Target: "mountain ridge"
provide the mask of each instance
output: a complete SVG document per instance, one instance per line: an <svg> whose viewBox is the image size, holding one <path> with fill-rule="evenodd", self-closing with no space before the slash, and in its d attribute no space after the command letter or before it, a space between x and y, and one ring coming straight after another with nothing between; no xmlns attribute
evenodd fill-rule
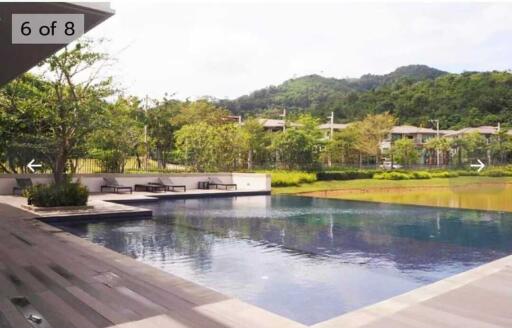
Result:
<svg viewBox="0 0 512 328"><path fill-rule="evenodd" d="M406 80L410 83L436 78L449 73L429 66L419 64L402 66L389 73L380 75L376 74L365 74L358 78L342 78L326 77L316 74L312 74L286 80L280 84L268 86L231 100L227 99L219 100L219 104L227 108L236 114L254 114L274 108L286 108L292 111L303 111L323 103L330 102L343 98L354 92L362 92L371 91L383 86Z"/></svg>

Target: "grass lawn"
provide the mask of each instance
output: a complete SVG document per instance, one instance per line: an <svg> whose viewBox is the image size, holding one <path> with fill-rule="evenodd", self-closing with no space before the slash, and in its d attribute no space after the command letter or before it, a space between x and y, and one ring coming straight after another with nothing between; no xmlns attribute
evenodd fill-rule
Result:
<svg viewBox="0 0 512 328"><path fill-rule="evenodd" d="M508 183L512 183L512 177L500 177L496 178L490 177L479 177L471 176L469 177L443 178L438 178L422 180L386 180L364 179L341 181L318 181L298 186L284 187L272 187L272 194L291 194L304 193L333 190L343 190L360 189L370 193L372 190L379 191L379 189L402 188L428 188L462 186L466 185L479 184Z"/></svg>
<svg viewBox="0 0 512 328"><path fill-rule="evenodd" d="M512 212L512 177L457 177L455 178L440 178L424 180L398 180L400 181L367 179L343 181L319 181L294 187L277 187L272 190L272 194L299 194L312 197L352 200L387 203L417 205L486 210Z"/></svg>

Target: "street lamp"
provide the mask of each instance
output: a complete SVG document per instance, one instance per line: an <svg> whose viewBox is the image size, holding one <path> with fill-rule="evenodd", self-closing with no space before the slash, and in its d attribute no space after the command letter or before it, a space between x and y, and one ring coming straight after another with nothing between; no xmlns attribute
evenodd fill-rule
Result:
<svg viewBox="0 0 512 328"><path fill-rule="evenodd" d="M438 142L439 142L440 133L439 130L439 120L438 119L432 120L429 121L436 124L436 134ZM439 144L436 148L436 165L439 166L440 159Z"/></svg>
<svg viewBox="0 0 512 328"><path fill-rule="evenodd" d="M330 138L328 139L332 140L333 136L334 124L334 112L331 112L330 116L328 117L330 120Z"/></svg>
<svg viewBox="0 0 512 328"><path fill-rule="evenodd" d="M331 112L330 116L327 117L330 119L330 133L329 140L331 140L333 139L334 121L334 112ZM332 159L330 151L328 154L328 166L331 167L332 167Z"/></svg>
<svg viewBox="0 0 512 328"><path fill-rule="evenodd" d="M286 128L286 109L283 109L283 113L279 115L282 117L283 117L283 132L285 132Z"/></svg>

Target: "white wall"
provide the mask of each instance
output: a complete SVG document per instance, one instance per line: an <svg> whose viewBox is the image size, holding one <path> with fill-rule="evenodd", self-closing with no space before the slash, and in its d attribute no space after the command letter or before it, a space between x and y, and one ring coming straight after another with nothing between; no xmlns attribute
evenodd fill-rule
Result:
<svg viewBox="0 0 512 328"><path fill-rule="evenodd" d="M241 190L245 189L258 190L271 190L271 178L270 174L243 173L232 173L232 177L233 183L237 184L237 188Z"/></svg>
<svg viewBox="0 0 512 328"><path fill-rule="evenodd" d="M135 184L144 184L150 182L157 182L159 177L164 176L169 177L174 184L179 185L186 185L187 189L197 189L198 181L207 181L214 178L223 183L236 183L239 190L261 190L270 191L270 176L265 174L235 173L190 173L188 174L88 174L76 175L74 180L78 179L88 188L90 192L100 192L100 187L104 182L103 177L109 176L115 177L120 184L134 187ZM54 180L51 175L43 174L5 174L0 176L0 195L5 195L12 194L12 189L17 185L15 178L31 178L34 184L47 184Z"/></svg>

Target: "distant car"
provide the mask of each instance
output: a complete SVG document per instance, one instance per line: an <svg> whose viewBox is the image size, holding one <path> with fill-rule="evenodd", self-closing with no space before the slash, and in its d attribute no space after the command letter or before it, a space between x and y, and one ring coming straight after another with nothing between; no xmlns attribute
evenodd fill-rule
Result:
<svg viewBox="0 0 512 328"><path fill-rule="evenodd" d="M393 163L390 161L384 161L380 166L381 169L399 169L403 167L399 164Z"/></svg>

